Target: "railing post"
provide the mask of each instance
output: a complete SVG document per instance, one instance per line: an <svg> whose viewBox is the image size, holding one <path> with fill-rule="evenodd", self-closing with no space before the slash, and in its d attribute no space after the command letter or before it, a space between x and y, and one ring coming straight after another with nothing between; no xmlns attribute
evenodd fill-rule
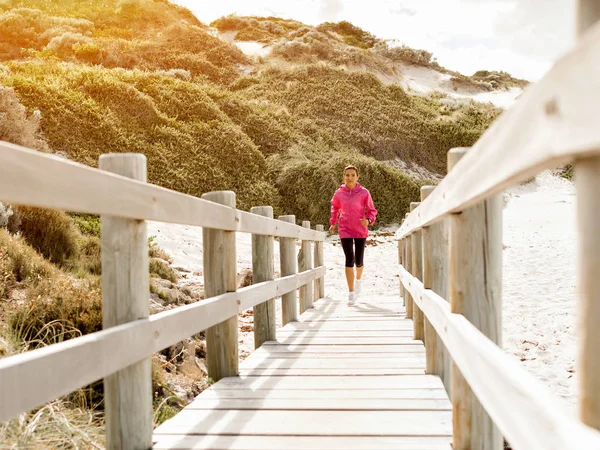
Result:
<svg viewBox="0 0 600 450"><path fill-rule="evenodd" d="M272 281L274 278L274 240L273 236L265 236L252 234L252 280L254 284L266 281ZM260 347L265 341L276 341L276 314L275 299L270 299L253 307L254 325L254 339L255 349ZM251 213L267 217L273 219L273 208L270 206L259 206L251 208Z"/></svg>
<svg viewBox="0 0 600 450"><path fill-rule="evenodd" d="M422 270L423 266L422 255L422 249L421 230L416 230L411 235L411 274L422 281ZM425 341L424 332L423 313L415 302L413 300L412 305L413 333L414 339L418 340ZM410 206L411 213L419 206L420 202L412 202Z"/></svg>
<svg viewBox="0 0 600 450"><path fill-rule="evenodd" d="M280 259L280 267L281 277L298 274L298 267L297 263L298 259L296 248L296 240L293 238L285 238L279 237ZM282 327L290 322L298 321L298 310L297 291L295 290L282 295ZM295 215L278 216L279 220L289 223L295 224Z"/></svg>
<svg viewBox="0 0 600 450"><path fill-rule="evenodd" d="M409 235L404 238L405 242L405 259L404 257L405 265L405 269L410 273L412 273L412 257L411 250L412 252L411 239L413 238ZM409 291L405 287L405 306L406 312L405 316L408 320L413 318L413 302L412 297Z"/></svg>
<svg viewBox="0 0 600 450"><path fill-rule="evenodd" d="M280 269L282 277L297 274L297 260L296 243L294 238L279 238L280 252ZM297 290L294 290L282 296L282 324L284 327L287 323L297 321L298 317ZM295 224L295 215L285 215L279 216L279 220L286 222Z"/></svg>
<svg viewBox="0 0 600 450"><path fill-rule="evenodd" d="M433 374L440 374L443 361L440 359L441 353L438 348L443 345L439 340L437 333L427 318L428 317L424 317L424 331L426 350L426 372ZM431 289L434 275L433 271L434 265L432 256L433 252L432 248L433 244L431 231L431 227L424 227L421 231L422 240L423 274L423 284L425 289ZM434 190L435 186L423 186L421 189L421 201L423 202Z"/></svg>
<svg viewBox="0 0 600 450"><path fill-rule="evenodd" d="M501 345L501 312L502 258L502 208L501 197L496 195L461 212L450 215L450 249L449 253L450 299L451 312L461 314L497 345ZM452 379L453 427L453 450L501 450L503 446L503 437L475 396L457 367L453 364ZM451 156L457 156L465 153L467 149L457 148L450 151Z"/></svg>
<svg viewBox="0 0 600 450"><path fill-rule="evenodd" d="M102 309L104 329L148 317L149 313L149 272L147 227L145 221L102 216ZM143 449L152 447L152 428L153 424L151 358L145 359L113 374L104 379L104 387L106 422L106 449ZM100 156L99 165L100 169L140 181L146 182L146 157L141 154L106 154Z"/></svg>
<svg viewBox="0 0 600 450"><path fill-rule="evenodd" d="M203 228L203 270L205 281L205 292L207 298L236 291L236 263L236 233L232 231L225 231L217 229ZM208 376L216 382L224 377L237 376L239 371L237 315L206 330L207 362ZM236 194L231 191L217 191L203 194L200 198L234 208L236 207Z"/></svg>
<svg viewBox="0 0 600 450"><path fill-rule="evenodd" d="M423 281L425 289L430 289L444 299L448 299L449 294L448 283L448 219L444 218L422 230L423 236L423 246L424 270ZM434 359L433 367L429 366L427 370L440 376L443 382L449 397L451 394L451 376L450 355L438 336L435 346ZM429 190L433 191L433 187L427 187L423 186L422 191L423 199L429 195ZM430 362L430 352L434 351L427 346L427 362ZM426 321L426 341L428 337L428 325Z"/></svg>
<svg viewBox="0 0 600 450"><path fill-rule="evenodd" d="M301 272L312 269L311 246L311 241L307 240L302 240L301 249L299 256L299 272ZM310 282L300 287L299 304L300 302L300 314L301 314L313 306L312 295L312 283ZM310 229L310 221L302 221L302 227Z"/></svg>
<svg viewBox="0 0 600 450"><path fill-rule="evenodd" d="M600 156L575 161L575 183L577 192L578 240L579 334L578 332L579 347L577 369L579 376L579 414L581 421L590 426L600 430L600 358L599 354L600 342L600 285L600 236L598 229L600 218L600 212L598 208L598 199L600 195ZM594 0L578 0L577 30L580 35L600 19L600 4Z"/></svg>
<svg viewBox="0 0 600 450"><path fill-rule="evenodd" d="M315 241L314 246L314 268L324 265L323 241ZM324 274L323 276L315 280L315 300L321 299L325 296L324 281ZM324 225L316 225L316 231L324 232Z"/></svg>

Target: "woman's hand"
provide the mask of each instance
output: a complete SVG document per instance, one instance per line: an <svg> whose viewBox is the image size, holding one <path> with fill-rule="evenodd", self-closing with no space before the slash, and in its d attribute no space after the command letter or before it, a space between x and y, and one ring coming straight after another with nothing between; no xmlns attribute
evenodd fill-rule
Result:
<svg viewBox="0 0 600 450"><path fill-rule="evenodd" d="M359 220L361 221L360 222L362 226L366 227L370 224L369 223L368 219L364 218Z"/></svg>
<svg viewBox="0 0 600 450"><path fill-rule="evenodd" d="M335 229L336 225L334 224L335 225L331 225L329 229L329 232L332 236L335 232Z"/></svg>

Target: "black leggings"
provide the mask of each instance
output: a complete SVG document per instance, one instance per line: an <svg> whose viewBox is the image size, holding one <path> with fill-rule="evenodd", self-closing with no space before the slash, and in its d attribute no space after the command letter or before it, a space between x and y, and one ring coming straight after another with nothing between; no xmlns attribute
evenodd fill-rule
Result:
<svg viewBox="0 0 600 450"><path fill-rule="evenodd" d="M363 260L366 238L341 238L341 241L346 260L345 265L347 267L353 267L356 263L356 267L363 267Z"/></svg>

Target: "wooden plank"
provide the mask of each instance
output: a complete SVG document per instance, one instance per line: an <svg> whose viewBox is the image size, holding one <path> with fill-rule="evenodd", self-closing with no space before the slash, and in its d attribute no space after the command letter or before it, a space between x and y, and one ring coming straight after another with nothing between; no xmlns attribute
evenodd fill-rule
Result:
<svg viewBox="0 0 600 450"><path fill-rule="evenodd" d="M600 331L599 323L600 319L600 236L598 229L599 210L598 205L598 195L600 191L600 158L577 161L575 168L577 195L578 253L579 322L578 335L580 348L576 371L579 381L579 415L582 421L593 428L600 429Z"/></svg>
<svg viewBox="0 0 600 450"><path fill-rule="evenodd" d="M324 266L324 249L322 241L318 241L314 243L314 267ZM325 297L325 278L321 277L315 281L314 291L315 293L314 297L315 301ZM315 230L322 232L324 231L324 225L317 225Z"/></svg>
<svg viewBox="0 0 600 450"><path fill-rule="evenodd" d="M156 436L157 441L153 448L157 450L165 450L169 449L178 450L203 450L207 449L216 450L279 450L283 449L292 450L426 450L451 450L448 437L416 437L408 436L396 437L380 436L358 437L335 437L271 436L219 436L215 435L195 436L175 435L177 436Z"/></svg>
<svg viewBox="0 0 600 450"><path fill-rule="evenodd" d="M202 232L203 248L203 266L206 296L212 297L231 292L235 292L237 288L236 272L236 239L235 232L207 228L203 228ZM206 332L206 363L209 377L216 381L224 377L237 375L239 366L238 333L237 315L236 315L208 328ZM236 205L236 194L231 191L218 191L203 194L201 198L227 206L233 209Z"/></svg>
<svg viewBox="0 0 600 450"><path fill-rule="evenodd" d="M278 333L278 338L282 339L304 337L308 338L319 337L323 338L332 337L399 337L412 338L412 331L408 330L375 330L371 331L367 330L319 330L315 331L305 330L300 330L298 331L282 332Z"/></svg>
<svg viewBox="0 0 600 450"><path fill-rule="evenodd" d="M301 242L301 249L298 255L298 267L300 271L305 271L313 269L312 250L311 252L312 245L311 241L303 239ZM313 307L314 283L308 283L299 287L299 308L300 314ZM302 227L305 228L310 229L310 221L302 221Z"/></svg>
<svg viewBox="0 0 600 450"><path fill-rule="evenodd" d="M442 400L448 402L448 408L451 409L451 405L443 388L430 388L420 389L416 388L390 389L368 389L364 390L354 389L347 390L343 389L295 390L277 389L214 389L211 387L200 394L194 401L201 401L205 399L294 399L318 400L335 399L360 399L364 400L373 399L383 400L388 399L401 399L405 400L414 399Z"/></svg>
<svg viewBox="0 0 600 450"><path fill-rule="evenodd" d="M423 268L422 257L422 242L421 231L418 230L410 235L411 257L411 267L410 272L419 279L422 279L422 272ZM422 311L413 302L412 307L413 331L414 339L423 341L425 344L424 335L424 319ZM410 207L411 212L415 210L420 204L420 202L411 202Z"/></svg>
<svg viewBox="0 0 600 450"><path fill-rule="evenodd" d="M297 253L295 240L291 238L285 238L283 237L279 239L280 255L280 270L281 276L295 275L298 271L297 262ZM282 323L284 327L287 323L298 321L298 295L295 289L282 295ZM295 215L285 215L279 216L279 220L290 223L295 224Z"/></svg>
<svg viewBox="0 0 600 450"><path fill-rule="evenodd" d="M323 241L327 233L304 229L296 225L255 215L143 182L130 179L66 160L56 156L42 153L9 143L0 141L0 201L17 204L133 219L176 223L218 229L317 241Z"/></svg>
<svg viewBox="0 0 600 450"><path fill-rule="evenodd" d="M576 160L574 178L577 191L578 255L578 266L579 313L580 317L578 335L580 345L577 372L579 380L579 416L585 424L600 430L600 358L598 352L600 345L600 330L598 326L600 319L600 281L598 275L600 271L600 240L598 230L598 196L600 192L600 157ZM576 7L577 34L581 35L595 24L600 18L600 3L595 0L577 0Z"/></svg>
<svg viewBox="0 0 600 450"><path fill-rule="evenodd" d="M344 368L315 368L311 369L293 368L275 368L256 369L250 368L247 369L241 368L239 372L241 376L256 377L281 376L378 376L401 375L414 375L425 374L425 367L413 368L376 368L366 367Z"/></svg>
<svg viewBox="0 0 600 450"><path fill-rule="evenodd" d="M263 236L252 234L252 280L253 284L268 281L272 281L274 277L274 241L273 236ZM276 312L275 299L271 298L262 303L258 304L253 307L254 326L254 344L255 348L260 347L264 342L276 339ZM273 217L273 208L270 206L261 206L251 208L251 213L271 218Z"/></svg>
<svg viewBox="0 0 600 450"><path fill-rule="evenodd" d="M377 389L422 389L431 388L440 389L442 385L438 377L430 375L399 375L395 376L363 376L359 377L345 376L336 376L290 377L274 376L262 378L250 377L233 377L223 378L220 382L213 385L211 389L297 389L304 390L313 389L317 390L328 389L360 389L364 390Z"/></svg>
<svg viewBox="0 0 600 450"><path fill-rule="evenodd" d="M149 316L149 287L147 226L144 221L102 216L101 220L102 226L101 248L102 272L102 328L106 329ZM131 449L150 446L152 434L152 376L151 359L148 357L104 378L104 393L106 417L106 433L107 449ZM100 157L99 164L100 168L109 172L144 182L146 181L146 156L138 154L105 154ZM90 354L90 359L95 359L95 355Z"/></svg>
<svg viewBox="0 0 600 450"><path fill-rule="evenodd" d="M453 313L461 314L487 337L498 345L501 344L502 290L502 197L495 195L457 214L449 215L450 232L449 261L450 308ZM488 450L503 450L503 438L493 421L485 411L455 364L452 370L452 392L454 427L453 447L457 450L469 450L473 448L480 448ZM450 153L465 154L466 149L452 149Z"/></svg>
<svg viewBox="0 0 600 450"><path fill-rule="evenodd" d="M352 358L345 358L325 359L321 358L301 359L279 359L254 357L245 359L242 366L246 369L253 368L268 368L275 367L280 369L285 368L301 368L305 369L314 368L328 368L351 369L360 367L362 361ZM424 368L425 359L422 357L418 357L404 356L406 357L388 359L382 358L370 358L367 367L376 369L381 368Z"/></svg>
<svg viewBox="0 0 600 450"><path fill-rule="evenodd" d="M431 224L448 214L460 211L527 179L546 169L552 169L570 161L576 156L583 157L600 154L600 133L594 112L600 102L600 79L597 75L597 62L600 58L600 24L596 24L582 37L574 48L557 61L544 78L526 88L518 102L500 116L475 144L472 149L442 181L420 208L418 214L411 214L396 233L399 239L417 229Z"/></svg>
<svg viewBox="0 0 600 450"><path fill-rule="evenodd" d="M254 352L246 360L253 358L262 360L273 359L323 359L342 359L355 358L353 359L368 358L370 360L374 358L383 358L388 359L392 358L413 357L425 358L425 352L423 349L413 350L412 349L406 352L399 352L395 353L385 352L386 353L367 352L366 349L363 353L351 352L325 352L325 349L321 352L290 352L270 352L262 353Z"/></svg>
<svg viewBox="0 0 600 450"><path fill-rule="evenodd" d="M410 337L362 337L358 338L348 337L317 337L302 336L298 337L282 337L277 339L280 344L289 345L293 344L300 345L314 345L318 344L323 345L354 345L358 344L367 345L389 345L393 344L404 345L411 345L417 342Z"/></svg>
<svg viewBox="0 0 600 450"><path fill-rule="evenodd" d="M346 398L328 399L308 399L304 398L296 399L285 398L281 399L251 399L247 398L237 399L206 399L199 397L184 409L189 410L302 410L357 411L414 411L437 410L451 411L451 403L446 399L350 399Z"/></svg>
<svg viewBox="0 0 600 450"><path fill-rule="evenodd" d="M296 331L321 331L352 330L375 331L377 330L390 331L398 330L409 331L413 328L409 320L389 320L375 322L371 321L337 322L293 322L280 329L282 332L291 330Z"/></svg>
<svg viewBox="0 0 600 450"><path fill-rule="evenodd" d="M343 411L261 411L230 410L226 411L183 410L176 416L155 429L154 435L177 434L208 434L295 436L307 435L318 436L445 436L451 433L451 413L447 411L367 411L363 412Z"/></svg>
<svg viewBox="0 0 600 450"><path fill-rule="evenodd" d="M153 315L146 319L142 319L47 347L0 359L0 410L0 421L5 421L18 414L32 409L122 369L148 356L244 311L262 299L269 298L278 292L295 289L308 278L317 276L325 269L319 268L312 271L250 286L195 303ZM53 376L44 383L38 383L39 373L43 373L49 367L53 367ZM120 348L116 354L114 348Z"/></svg>
<svg viewBox="0 0 600 450"><path fill-rule="evenodd" d="M373 354L380 353L403 353L424 352L424 346L418 341L413 344L371 345L362 345L358 344L354 345L318 345L313 344L305 345L296 345L298 344L284 345L276 342L270 343L265 343L261 348L262 351L267 351L271 353L291 352L308 353L313 353L318 352L319 354L328 353L356 353L360 354L369 353Z"/></svg>
<svg viewBox="0 0 600 450"><path fill-rule="evenodd" d="M423 289L423 285L401 267L400 272L403 284L412 294L442 339L450 354L479 400L500 430L513 447L534 450L546 450L552 448L569 449L600 448L600 432L584 425L569 414L553 395L546 386L534 377L513 358L505 353L461 315L451 313L449 303L431 291Z"/></svg>

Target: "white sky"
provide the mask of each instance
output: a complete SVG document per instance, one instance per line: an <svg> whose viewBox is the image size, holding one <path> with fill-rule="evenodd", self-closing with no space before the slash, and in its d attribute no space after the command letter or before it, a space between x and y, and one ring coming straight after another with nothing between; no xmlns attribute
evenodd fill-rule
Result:
<svg viewBox="0 0 600 450"><path fill-rule="evenodd" d="M189 8L203 22L207 24L219 17L234 13L240 15L269 15L294 19L312 25L328 21L346 20L383 39L395 39L411 47L425 49L432 52L442 66L469 75L478 69L504 70L517 77L535 81L542 77L557 59L574 44L574 0L337 0L171 0Z"/></svg>

